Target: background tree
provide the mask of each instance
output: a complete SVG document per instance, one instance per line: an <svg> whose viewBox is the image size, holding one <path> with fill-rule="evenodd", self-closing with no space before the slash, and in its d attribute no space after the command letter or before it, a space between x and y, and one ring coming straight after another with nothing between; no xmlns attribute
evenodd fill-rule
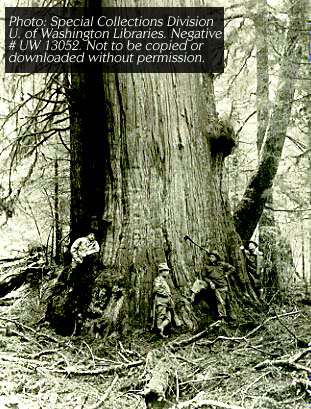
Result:
<svg viewBox="0 0 311 409"><path fill-rule="evenodd" d="M268 22L268 8L266 0L258 0L257 5L257 14L254 20L256 35L256 59L257 81L256 97L257 119L257 148L259 161L261 156L261 151L264 142L269 120L269 108L270 104L269 97L269 81ZM264 255L264 267L263 286L265 290L265 296L266 300L279 288L278 253L277 244L279 240L280 232L278 227L272 210L273 206L273 188L267 194L266 204L258 223L259 241L261 250Z"/></svg>
<svg viewBox="0 0 311 409"><path fill-rule="evenodd" d="M11 81L9 102L6 98L7 93L4 93L5 106L1 126L3 137L1 145L1 155L3 166L1 170L1 183L3 187L1 198L2 205L5 209L7 225L3 227L3 234L13 238L15 249L27 248L27 242L38 241L44 246L51 245L52 255L54 257L56 237L55 220L55 206L59 209L58 226L64 225L64 230L68 229L68 213L65 204L69 196L69 178L68 141L66 141L68 115L64 106L64 96L58 79L53 75L48 75L41 77L41 81L33 81L33 77L26 75L17 77L15 81ZM63 175L60 181L55 173L55 156L58 156L58 171ZM25 226L25 232L13 231L18 219L21 227ZM58 241L62 240L58 231ZM35 235L32 231L35 226Z"/></svg>
<svg viewBox="0 0 311 409"><path fill-rule="evenodd" d="M289 10L289 28L287 33L283 56L280 67L280 71L278 85L275 100L270 119L270 124L267 131L267 137L262 150L261 160L258 169L249 182L242 199L234 214L236 227L240 235L243 240L250 240L260 218L275 176L277 172L287 132L295 90L294 83L299 68L301 53L301 45L299 32L303 30L304 13L306 9L306 5L302 2L291 2Z"/></svg>
<svg viewBox="0 0 311 409"><path fill-rule="evenodd" d="M236 204L248 180L251 170L256 176L255 162L257 158L251 150L255 143L260 147L265 140L265 132L270 113L274 105L277 77L282 54L285 46L285 33L287 29L288 21L287 15L280 12L289 11L293 16L293 11L288 2L280 2L273 7L260 0L242 5L236 5L227 15L228 26L227 30L229 45L227 49L229 61L227 72L228 80L222 83L225 98L232 101L230 116L235 120L241 123L238 128L240 150L236 150L232 158L229 162L228 172L230 196ZM272 190L268 188L263 195L263 199L267 200L260 220L259 229L260 246L264 251L266 259L266 269L265 286L274 287L285 281L285 277L292 269L292 253L288 250L290 243L286 243L285 235L294 247L294 230L290 228L292 221L289 217L285 223L286 206L280 201L279 188L280 175L274 178L274 185L277 190L275 197L277 201L275 205L271 202ZM307 99L306 90L301 88L309 74L301 72L300 76L296 69L294 76L296 90L295 97L291 102L293 108L291 118L288 123L288 131L284 139L284 146L281 151L286 153L280 159L278 169L278 175L284 174L284 178L292 185L297 178L296 174L288 173L288 159L292 163L290 156L295 154L295 150L300 149L302 135L295 131L301 122L301 117L294 121L297 111L297 104L300 98ZM303 62L307 56L303 54L303 59L294 60L300 68L304 68ZM304 49L306 38L301 30L300 43ZM247 34L247 44L256 44L256 56L252 47L248 48L245 44ZM256 82L248 82L254 76L258 77ZM277 269L281 275L282 281L278 280ZM251 136L257 132L257 141ZM219 101L220 106L224 96L220 96ZM274 212L279 208L283 208L282 212ZM305 4L301 3L303 14ZM241 93L244 98L238 98ZM252 58L256 61L256 68ZM244 116L240 120L241 112ZM295 258L299 255L294 252ZM238 53L242 48L243 52ZM255 115L257 111L257 121Z"/></svg>

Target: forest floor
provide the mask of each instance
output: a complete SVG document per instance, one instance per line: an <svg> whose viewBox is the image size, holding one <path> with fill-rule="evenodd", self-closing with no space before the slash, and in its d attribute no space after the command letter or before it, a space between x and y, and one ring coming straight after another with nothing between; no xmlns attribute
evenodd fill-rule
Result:
<svg viewBox="0 0 311 409"><path fill-rule="evenodd" d="M158 383L157 388L163 391L163 401L153 407L173 409L199 408L256 409L311 409L310 382L311 371L310 326L311 307L302 303L288 303L282 307L276 306L256 317L252 324L242 326L223 324L209 329L198 336L194 334L174 334L164 340L151 333L136 333L130 339L78 337L59 337L47 325L38 329L35 325L43 311L38 293L36 297L25 287L18 291L18 298L10 305L0 307L0 351L1 356L0 389L0 408L14 408L21 409L40 408L47 409L69 408L81 409L92 408L123 409L127 408L138 409L148 407L145 396L153 381Z"/></svg>

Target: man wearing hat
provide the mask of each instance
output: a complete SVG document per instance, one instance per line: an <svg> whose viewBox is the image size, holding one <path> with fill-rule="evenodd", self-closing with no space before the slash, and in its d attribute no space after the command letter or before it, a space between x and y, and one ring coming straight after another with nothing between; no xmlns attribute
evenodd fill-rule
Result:
<svg viewBox="0 0 311 409"><path fill-rule="evenodd" d="M258 244L252 240L247 243L247 249L242 246L240 248L244 254L246 263L246 268L253 286L259 298L261 298L263 292L262 285L261 280L262 282L262 262L263 254L258 248Z"/></svg>
<svg viewBox="0 0 311 409"><path fill-rule="evenodd" d="M228 263L222 262L219 253L215 250L208 253L209 257L208 265L204 269L203 274L203 278L209 285L212 290L215 290L215 292L217 303L217 307L218 317L221 319L225 319L227 316L226 306L226 302L228 290L228 286L227 277L236 269Z"/></svg>
<svg viewBox="0 0 311 409"><path fill-rule="evenodd" d="M171 291L166 279L169 275L170 270L167 265L167 263L161 263L158 267L158 275L154 281L154 293L153 316L153 326L157 328L161 336L165 338L164 332L165 328L171 323L172 319L172 315L171 311L173 306Z"/></svg>

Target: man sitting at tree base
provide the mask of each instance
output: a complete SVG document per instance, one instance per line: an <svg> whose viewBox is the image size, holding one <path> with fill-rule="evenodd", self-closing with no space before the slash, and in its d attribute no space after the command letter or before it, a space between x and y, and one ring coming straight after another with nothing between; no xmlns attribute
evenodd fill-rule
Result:
<svg viewBox="0 0 311 409"><path fill-rule="evenodd" d="M94 276L94 269L96 266L96 254L99 253L100 249L99 245L95 238L95 234L91 231L87 236L76 239L71 247L70 251L72 256L72 270L68 279L68 283L72 312L76 320L77 331L78 331L86 317L89 305L91 303L93 286L95 277Z"/></svg>
<svg viewBox="0 0 311 409"><path fill-rule="evenodd" d="M72 256L72 268L76 267L80 264L82 264L84 258L92 254L98 253L100 249L99 245L95 238L95 233L91 232L85 237L81 237L75 240L71 247L70 251Z"/></svg>

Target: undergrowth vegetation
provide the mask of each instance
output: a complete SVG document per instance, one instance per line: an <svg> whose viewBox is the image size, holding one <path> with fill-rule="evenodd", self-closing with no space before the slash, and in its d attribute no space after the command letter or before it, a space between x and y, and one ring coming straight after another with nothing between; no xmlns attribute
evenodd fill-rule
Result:
<svg viewBox="0 0 311 409"><path fill-rule="evenodd" d="M281 308L278 304L267 306L263 313L250 313L248 322L214 325L199 334L173 334L166 340L159 339L157 335L150 332L133 333L129 338L121 338L114 334L105 339L86 335L79 337L59 337L46 325L36 325L45 311L44 294L40 288L30 289L25 286L11 305L0 306L0 337L2 369L0 380L0 407L27 409L32 408L111 408L115 409L156 407L169 408L203 408L288 409L304 409L308 407L311 369L310 340L310 306L291 298ZM164 394L153 401L150 391Z"/></svg>

